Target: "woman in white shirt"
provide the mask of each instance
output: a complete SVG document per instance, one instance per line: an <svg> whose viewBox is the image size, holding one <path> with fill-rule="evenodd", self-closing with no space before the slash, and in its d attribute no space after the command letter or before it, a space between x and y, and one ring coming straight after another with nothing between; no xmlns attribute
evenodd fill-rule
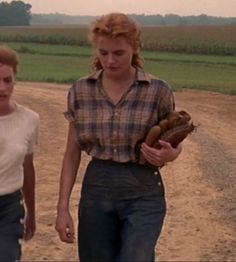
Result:
<svg viewBox="0 0 236 262"><path fill-rule="evenodd" d="M17 54L14 50L0 45L0 261L19 261L21 257L21 243L20 239L28 240L32 238L35 232L35 173L33 161L33 148L37 139L39 121L39 117L37 113L18 104L12 98L17 70L18 60Z"/></svg>

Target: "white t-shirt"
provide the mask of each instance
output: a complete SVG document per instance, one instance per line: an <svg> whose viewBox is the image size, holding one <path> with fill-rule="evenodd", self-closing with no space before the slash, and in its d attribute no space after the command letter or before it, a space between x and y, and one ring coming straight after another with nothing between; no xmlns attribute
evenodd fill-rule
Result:
<svg viewBox="0 0 236 262"><path fill-rule="evenodd" d="M23 164L25 156L33 152L33 148L37 141L38 134L39 120L39 115L35 112L16 103L16 109L13 113L4 116L0 116L0 195L3 195L11 193L23 187Z"/></svg>

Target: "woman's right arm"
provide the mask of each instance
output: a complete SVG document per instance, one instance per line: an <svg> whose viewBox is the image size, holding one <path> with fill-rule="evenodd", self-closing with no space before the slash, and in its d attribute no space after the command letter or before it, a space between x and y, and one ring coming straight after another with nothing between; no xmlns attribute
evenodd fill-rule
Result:
<svg viewBox="0 0 236 262"><path fill-rule="evenodd" d="M69 243L74 243L74 229L73 220L70 214L69 209L69 203L72 190L74 185L78 170L80 162L81 156L81 150L76 138L76 131L73 122L69 124L69 128L66 148L63 161L60 179L59 197L57 207L57 214L56 225L55 227L58 232L61 241Z"/></svg>

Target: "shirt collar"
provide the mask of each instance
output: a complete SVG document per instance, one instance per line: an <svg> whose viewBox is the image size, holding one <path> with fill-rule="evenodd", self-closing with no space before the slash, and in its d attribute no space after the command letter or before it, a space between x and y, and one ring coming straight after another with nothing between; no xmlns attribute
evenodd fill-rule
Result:
<svg viewBox="0 0 236 262"><path fill-rule="evenodd" d="M139 68L136 68L136 81L139 82L146 82L150 83L151 82L151 78L150 74L146 73L143 69ZM102 69L98 71L97 71L89 76L88 79L95 81L98 81L102 73L103 69Z"/></svg>

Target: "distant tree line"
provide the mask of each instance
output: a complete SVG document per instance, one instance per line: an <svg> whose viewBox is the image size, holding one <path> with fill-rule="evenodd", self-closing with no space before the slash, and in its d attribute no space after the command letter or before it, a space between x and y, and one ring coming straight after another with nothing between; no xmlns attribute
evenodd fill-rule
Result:
<svg viewBox="0 0 236 262"><path fill-rule="evenodd" d="M203 25L236 25L236 17L218 17L208 16L204 14L196 16L181 16L173 14L163 15L165 16L159 15L148 15L140 14L142 15L132 14L128 15L132 17L142 26L180 26ZM54 13L56 14L32 14L32 19L31 24L63 25L87 25L99 16L72 16L64 14Z"/></svg>
<svg viewBox="0 0 236 262"><path fill-rule="evenodd" d="M0 1L0 26L28 26L30 25L31 15L31 7L33 7L29 4L26 4L22 1L12 1L9 3L4 1Z"/></svg>
<svg viewBox="0 0 236 262"><path fill-rule="evenodd" d="M26 26L38 24L43 25L87 25L99 16L72 16L64 14L54 13L56 14L31 14L31 5L27 4L22 1L12 1L9 3L5 1L0 1L0 26ZM142 26L175 26L208 25L236 25L236 17L218 17L208 16L203 14L196 16L181 16L173 14L168 14L163 16L158 14L154 15L136 14L127 14L132 17Z"/></svg>
<svg viewBox="0 0 236 262"><path fill-rule="evenodd" d="M222 17L218 17L208 16L204 14L203 14L196 16L181 16L173 14L168 14L164 16L160 15L138 15L132 14L131 16L142 25L147 26L152 26L150 25L159 26L173 26L204 25L236 25L236 17L228 17L230 18Z"/></svg>

